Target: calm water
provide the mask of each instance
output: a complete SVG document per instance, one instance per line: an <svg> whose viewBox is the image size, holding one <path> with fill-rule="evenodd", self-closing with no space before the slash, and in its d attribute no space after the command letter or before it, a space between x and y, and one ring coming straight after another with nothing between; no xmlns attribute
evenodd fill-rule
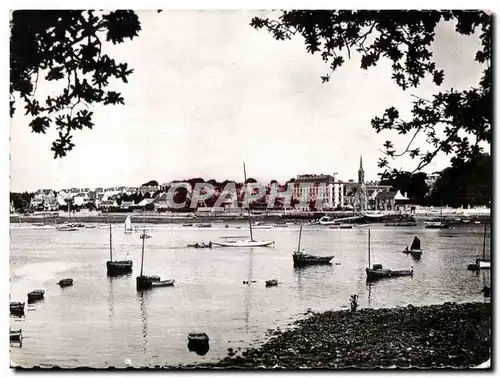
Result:
<svg viewBox="0 0 500 378"><path fill-rule="evenodd" d="M224 229L219 225L209 229L198 229L167 225L152 225L151 238L146 241L145 273L176 279L175 287L158 288L140 296L135 290L135 277L140 272L140 234L124 235L122 225L116 225L113 235L116 259L133 259L134 271L131 277L110 279L106 277L105 263L109 256L109 231L105 229L85 229L75 232L58 232L53 229L18 228L14 224L11 228L11 301L25 301L27 292L40 288L46 289L45 301L27 306L26 319L11 318L11 328L22 328L25 337L22 348L11 346L11 361L24 366L42 365L106 367L110 366L125 367L127 362L136 366L153 366L157 364L183 364L213 361L225 356L229 347L243 347L265 340L266 329L285 326L302 315L309 308L316 310L340 309L348 305L351 294L358 293L360 307L389 307L411 304L417 305L439 303L446 301L482 301L480 290L485 282L489 284L489 272L473 273L465 269L482 250L483 225L468 225L446 230L428 230L422 227L396 228L371 225L373 260L392 269L414 268L414 276L389 279L367 285L364 270L367 264L367 229L334 230L319 226L304 226L301 245L313 254L334 254L336 265L293 270L291 254L297 243L298 227L253 231L256 238L276 240L275 248L239 248L187 249L183 247L188 243L217 240L222 236L247 235L246 229ZM187 334L194 330L202 330L210 336L210 350L204 357L187 350ZM412 239L415 234L421 238L424 252L420 262L400 252ZM75 286L62 289L56 283L65 276L74 278ZM279 279L280 286L265 288L265 279ZM257 280L255 284L248 286L241 282L248 279Z"/></svg>

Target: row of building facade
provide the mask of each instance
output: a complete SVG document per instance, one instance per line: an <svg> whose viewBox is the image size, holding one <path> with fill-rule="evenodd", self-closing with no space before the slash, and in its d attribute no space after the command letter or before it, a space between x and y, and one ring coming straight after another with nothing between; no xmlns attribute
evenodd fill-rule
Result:
<svg viewBox="0 0 500 378"><path fill-rule="evenodd" d="M321 201L326 208L334 209L343 208L351 208L361 210L394 210L397 203L401 204L409 201L405 194L395 190L390 186L380 184L376 182L365 182L363 165L361 157L357 181L352 180L346 181L336 180L335 174L306 174L298 175L295 180L290 180L287 184L294 184L293 188L292 197L299 200L300 205L293 208L300 210L310 210L309 201ZM118 206L122 207L145 206L151 203L157 207L167 206L166 190L170 187L172 183L155 186L127 187L123 186L106 188L97 188L93 190L86 188L81 189L75 188L57 191L51 190L40 190L35 193L30 204L32 208L41 209L49 211L56 210L69 203L73 206L83 207L91 203L98 209ZM118 205L116 200L125 195L139 194L145 198L138 204L127 201ZM234 206L234 202L227 200L222 204L227 207ZM188 185L188 195L191 193Z"/></svg>

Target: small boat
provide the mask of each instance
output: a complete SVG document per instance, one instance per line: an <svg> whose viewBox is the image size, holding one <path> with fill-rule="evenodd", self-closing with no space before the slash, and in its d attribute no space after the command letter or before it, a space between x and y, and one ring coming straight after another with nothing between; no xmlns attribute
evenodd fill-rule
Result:
<svg viewBox="0 0 500 378"><path fill-rule="evenodd" d="M274 279L272 280L266 280L265 282L265 286L267 287L276 286L278 285L278 281Z"/></svg>
<svg viewBox="0 0 500 378"><path fill-rule="evenodd" d="M167 280L153 280L152 283L152 287L161 287L174 286L175 281L174 279L171 279Z"/></svg>
<svg viewBox="0 0 500 378"><path fill-rule="evenodd" d="M28 303L31 303L44 299L44 296L45 290L35 290L31 292L29 292L27 296L28 298Z"/></svg>
<svg viewBox="0 0 500 378"><path fill-rule="evenodd" d="M284 223L282 224L273 224L273 227L276 228L284 228L289 227L289 225Z"/></svg>
<svg viewBox="0 0 500 378"><path fill-rule="evenodd" d="M200 245L199 243L193 244L188 244L187 247L190 248L198 248L196 249L203 248L212 248L212 242L207 243L209 244L201 243Z"/></svg>
<svg viewBox="0 0 500 378"><path fill-rule="evenodd" d="M468 270L476 271L484 269L491 269L491 260L486 258L485 252L486 248L486 242L487 224L485 223L483 239L483 249L482 258L479 258L479 254L476 258L475 262L471 264L468 264Z"/></svg>
<svg viewBox="0 0 500 378"><path fill-rule="evenodd" d="M191 223L185 223L181 226L186 227L191 227L194 225Z"/></svg>
<svg viewBox="0 0 500 378"><path fill-rule="evenodd" d="M212 245L226 247L262 247L267 246L274 245L274 241L269 241L261 240L261 241L250 239L237 239L231 240L229 236L222 241L218 242L212 242Z"/></svg>
<svg viewBox="0 0 500 378"><path fill-rule="evenodd" d="M145 240L151 237L146 234L145 228L141 236L142 241L141 264L141 268L140 275L136 277L136 288L138 291L151 289L155 287L160 287L173 286L175 281L174 279L166 280L161 280L161 277L156 275L151 276L147 276L143 274L144 262Z"/></svg>
<svg viewBox="0 0 500 378"><path fill-rule="evenodd" d="M109 229L110 237L109 241L110 245L110 260L106 262L107 275L112 277L117 276L128 274L132 272L133 262L130 260L113 261L113 257L112 234L112 227L109 223Z"/></svg>
<svg viewBox="0 0 500 378"><path fill-rule="evenodd" d="M10 330L10 342L13 342L22 343L22 330L20 329L18 330Z"/></svg>
<svg viewBox="0 0 500 378"><path fill-rule="evenodd" d="M71 225L62 225L55 228L59 231L76 231L80 230L78 228Z"/></svg>
<svg viewBox="0 0 500 378"><path fill-rule="evenodd" d="M85 228L90 229L96 228L96 225L86 225Z"/></svg>
<svg viewBox="0 0 500 378"><path fill-rule="evenodd" d="M297 251L293 252L293 261L294 267L298 267L310 265L324 265L331 264L330 260L332 260L334 256L316 256L307 254L300 250L301 239L302 229L302 225L300 225L298 245Z"/></svg>
<svg viewBox="0 0 500 378"><path fill-rule="evenodd" d="M14 316L21 317L25 315L25 303L23 302L10 302L10 315Z"/></svg>
<svg viewBox="0 0 500 378"><path fill-rule="evenodd" d="M197 333L193 332L188 334L188 347L189 351L193 351L197 353L199 355L205 355L209 350L209 338L207 334L205 333Z"/></svg>
<svg viewBox="0 0 500 378"><path fill-rule="evenodd" d="M73 285L73 279L71 278L67 278L59 281L58 284L61 287L68 287Z"/></svg>
<svg viewBox="0 0 500 378"><path fill-rule="evenodd" d="M370 269L371 253L371 236L370 229L368 229L368 266L365 270L367 275L367 281L375 280L383 278L397 277L402 276L413 276L413 269L409 270L392 270L384 268L382 264L374 264Z"/></svg>
<svg viewBox="0 0 500 378"><path fill-rule="evenodd" d="M197 333L193 332L188 334L188 341L190 342L203 343L207 343L209 342L209 338L207 334L205 333Z"/></svg>
<svg viewBox="0 0 500 378"><path fill-rule="evenodd" d="M449 224L441 222L428 222L425 224L425 228L430 229L447 229L449 228Z"/></svg>
<svg viewBox="0 0 500 378"><path fill-rule="evenodd" d="M212 226L212 224L208 223L199 223L201 224L196 224L196 227L201 228L211 228Z"/></svg>
<svg viewBox="0 0 500 378"><path fill-rule="evenodd" d="M129 214L126 219L124 223L124 233L127 234L132 234L133 230L131 220L131 215Z"/></svg>
<svg viewBox="0 0 500 378"><path fill-rule="evenodd" d="M416 236L415 236L409 250L407 246L403 251L403 253L410 253L413 255L421 255L423 251L421 248L421 243L420 239Z"/></svg>

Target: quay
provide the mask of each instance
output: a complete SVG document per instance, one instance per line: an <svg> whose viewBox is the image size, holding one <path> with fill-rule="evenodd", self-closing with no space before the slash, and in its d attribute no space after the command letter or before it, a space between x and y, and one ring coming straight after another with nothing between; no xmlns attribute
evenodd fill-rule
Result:
<svg viewBox="0 0 500 378"><path fill-rule="evenodd" d="M51 212L20 215L10 214L10 224L25 223L42 223L49 224L70 222L83 223L124 223L128 215L131 215L132 223L137 224L143 223L154 224L179 224L196 221L198 223L235 223L247 221L249 215L239 212L194 212L190 213L176 212L108 212L87 211L72 213L70 217L67 212ZM310 212L295 211L291 212L275 211L252 213L252 219L261 222L279 222L284 220L295 221L314 221L326 216L332 219L339 219L352 217L360 214L353 211L332 211ZM419 211L415 213L403 212L386 212L381 219L365 217L358 222L365 223L390 222L404 220L411 216L418 222L434 220L440 217L439 209L433 211ZM472 220L482 222L489 222L491 218L489 210L476 212L459 209L450 209L454 211L443 212L441 218L444 222L453 223L459 223L464 220Z"/></svg>

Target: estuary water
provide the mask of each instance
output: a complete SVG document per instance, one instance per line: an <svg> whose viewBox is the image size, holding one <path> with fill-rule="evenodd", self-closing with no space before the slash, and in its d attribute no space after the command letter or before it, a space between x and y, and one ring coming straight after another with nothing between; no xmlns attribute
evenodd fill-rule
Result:
<svg viewBox="0 0 500 378"><path fill-rule="evenodd" d="M478 273L467 271L467 264L472 262L477 254L482 254L483 225L459 225L443 230L418 227L388 227L370 224L372 253L371 261L392 269L414 269L414 277L399 277L367 284L365 270L368 260L367 226L339 230L321 226L306 225L303 229L301 246L309 253L335 256L332 265L293 269L291 253L297 248L299 226L254 230L255 239L275 240L275 247L251 248L222 248L202 249L186 248L187 244L220 240L222 236L249 236L246 224L232 225L228 228L216 224L211 228L183 227L179 225L149 225L151 238L146 240L144 272L175 280L175 286L159 288L141 294L136 291L135 278L140 272L142 242L139 233L124 234L123 225L113 225L114 258L133 260L133 274L127 277L107 278L105 264L109 257L109 230L105 227L63 233L52 228L33 228L11 225L10 278L11 301L26 301L28 291L46 289L45 300L27 306L26 317L10 319L11 329L22 329L24 337L22 347L11 344L11 362L24 367L39 366L90 367L94 368L191 364L215 361L226 356L228 348L244 348L265 341L268 328L283 327L302 317L307 310L319 311L348 308L350 295L358 294L360 308L436 304L448 301L483 301L480 291L485 283L490 285L490 271ZM187 334L192 331L204 331L210 336L210 350L203 357L187 349ZM419 262L401 252L417 235L421 239L424 252ZM61 288L56 283L67 276L74 279L73 287ZM264 280L278 279L278 287L265 288ZM486 256L490 256L489 237L486 246ZM242 284L243 280L256 280L252 285Z"/></svg>

